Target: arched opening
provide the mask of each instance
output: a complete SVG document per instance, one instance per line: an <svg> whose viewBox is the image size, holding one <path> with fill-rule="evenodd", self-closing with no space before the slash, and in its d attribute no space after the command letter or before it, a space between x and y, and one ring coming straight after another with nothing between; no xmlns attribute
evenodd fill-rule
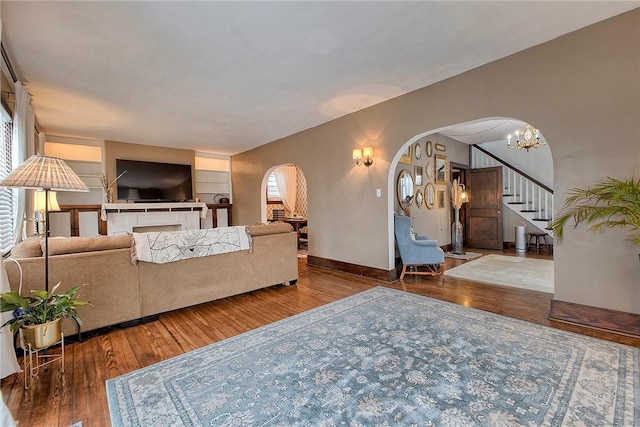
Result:
<svg viewBox="0 0 640 427"><path fill-rule="evenodd" d="M470 188L468 184L475 169L496 167L500 172L500 184L494 188L496 203L495 211L499 218L493 218L482 223L469 209L470 203L464 203L459 211L466 245L478 248L492 248L480 239L490 240L489 235L481 235L489 229L496 235L493 248L516 248L518 226L525 226L525 251L531 235L542 234L541 243L546 243L535 250L552 253L553 238L547 227L552 218L553 210L553 163L551 151L543 136L539 135L541 144L538 148L522 149L511 149L507 147L507 135L526 127L526 122L510 118L487 118L433 130L416 135L403 145L392 161L388 179L389 199L389 266L394 269L396 262L393 229L393 214L406 214L397 196L397 180L400 173L410 174L413 180L415 196L408 206L416 233L438 241L439 246L450 246L452 242L452 225L455 215L451 200L451 184L454 178L469 190L469 196L472 201L486 198L478 176Z"/></svg>
<svg viewBox="0 0 640 427"><path fill-rule="evenodd" d="M264 175L261 188L261 218L262 222L284 221L290 224L298 234L298 249L300 254L305 255L308 248L308 241L309 237L307 191L306 179L304 173L300 167L294 164L283 164L271 167Z"/></svg>

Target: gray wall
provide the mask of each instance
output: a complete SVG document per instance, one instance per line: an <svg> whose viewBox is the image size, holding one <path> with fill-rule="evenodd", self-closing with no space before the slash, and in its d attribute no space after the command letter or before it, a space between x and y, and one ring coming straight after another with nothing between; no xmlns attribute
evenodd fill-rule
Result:
<svg viewBox="0 0 640 427"><path fill-rule="evenodd" d="M495 155L509 164L517 168L548 187L553 188L553 160L551 150L549 146L545 145L535 149L525 150L507 149L506 140L488 142L480 145L482 148Z"/></svg>
<svg viewBox="0 0 640 427"><path fill-rule="evenodd" d="M310 255L388 270L392 268L393 250L392 218L394 207L395 171L400 149L406 144L455 124L484 118L511 117L535 124L545 137L553 153L556 209L562 205L567 188L587 186L608 176L626 178L640 169L640 78L640 9L629 12L449 79L233 157L232 164L234 191L234 224L250 224L260 220L261 183L265 172L273 165L291 163L299 165L307 178L309 211ZM638 248L624 242L625 232L618 230L606 231L594 236L581 227L567 230L565 243L555 248L555 299L636 313L640 313ZM375 164L369 168L355 166L351 154L352 149L366 144L374 147ZM521 94L535 94L526 102L522 101ZM377 198L374 191L381 188L383 197Z"/></svg>

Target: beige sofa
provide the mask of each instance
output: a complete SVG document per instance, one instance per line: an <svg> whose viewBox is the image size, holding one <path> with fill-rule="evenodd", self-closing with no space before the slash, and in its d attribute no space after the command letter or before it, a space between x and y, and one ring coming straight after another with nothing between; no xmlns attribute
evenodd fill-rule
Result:
<svg viewBox="0 0 640 427"><path fill-rule="evenodd" d="M143 262L131 263L130 236L79 238L49 238L49 278L50 288L61 282L58 293L77 285L86 284L78 294L80 299L90 301L94 307L81 307L78 312L83 321L82 332L132 321L170 311L278 284L296 284L298 276L297 251L297 237L290 225L283 223L274 223L246 227L252 241L252 251L247 250L162 264ZM44 259L41 254L41 240L31 238L14 248L12 255L19 263L23 271L22 295L36 289L43 289L44 275ZM19 289L19 267L10 260L4 260L12 291ZM77 327L72 320L66 320L63 329L66 335L77 334Z"/></svg>

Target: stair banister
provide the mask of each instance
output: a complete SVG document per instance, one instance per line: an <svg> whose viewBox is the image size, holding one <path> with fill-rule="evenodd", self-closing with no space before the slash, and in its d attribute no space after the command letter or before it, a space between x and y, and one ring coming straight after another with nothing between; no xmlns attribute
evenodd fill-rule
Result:
<svg viewBox="0 0 640 427"><path fill-rule="evenodd" d="M542 227L534 222L553 220L553 190L544 184L477 145L471 145L470 150L470 163L472 168L499 166L503 166L504 195L510 199L505 200L505 205L538 228L547 229L548 225Z"/></svg>
<svg viewBox="0 0 640 427"><path fill-rule="evenodd" d="M540 182L534 178L510 164L499 158L478 145L474 143L471 147L475 148L481 152L497 161L503 165L514 171L518 174L540 187L544 189L553 195L553 189Z"/></svg>

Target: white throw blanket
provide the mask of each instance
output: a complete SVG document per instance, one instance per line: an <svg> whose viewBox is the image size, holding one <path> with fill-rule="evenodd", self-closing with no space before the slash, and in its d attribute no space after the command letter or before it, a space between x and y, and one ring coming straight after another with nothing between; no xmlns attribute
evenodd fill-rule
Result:
<svg viewBox="0 0 640 427"><path fill-rule="evenodd" d="M141 261L156 263L166 263L200 257L251 249L250 238L247 233L246 226L234 226L209 229L189 230L169 232L132 233L132 262Z"/></svg>

